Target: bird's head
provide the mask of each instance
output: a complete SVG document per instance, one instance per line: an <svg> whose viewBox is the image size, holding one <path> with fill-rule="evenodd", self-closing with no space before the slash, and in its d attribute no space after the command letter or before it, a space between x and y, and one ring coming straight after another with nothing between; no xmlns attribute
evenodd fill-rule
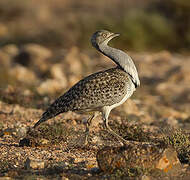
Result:
<svg viewBox="0 0 190 180"><path fill-rule="evenodd" d="M113 33L106 30L100 30L96 32L92 35L91 40L92 45L96 48L99 49L100 45L106 45L109 41L115 37L121 35L117 33Z"/></svg>

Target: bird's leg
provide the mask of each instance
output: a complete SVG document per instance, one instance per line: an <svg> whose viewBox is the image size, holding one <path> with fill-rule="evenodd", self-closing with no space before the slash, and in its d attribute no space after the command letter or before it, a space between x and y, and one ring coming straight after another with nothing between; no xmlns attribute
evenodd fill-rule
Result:
<svg viewBox="0 0 190 180"><path fill-rule="evenodd" d="M113 135L120 141L123 143L124 141L124 143L129 142L123 138L111 129L108 123L108 119L105 119L105 123L104 121L105 125L105 126L109 133Z"/></svg>
<svg viewBox="0 0 190 180"><path fill-rule="evenodd" d="M85 143L83 144L87 145L88 143L89 130L91 123L95 116L95 112L93 115L92 114L88 120L87 120L86 124L85 137Z"/></svg>
<svg viewBox="0 0 190 180"><path fill-rule="evenodd" d="M114 136L120 141L123 143L128 143L128 141L123 138L111 129L108 123L108 117L111 110L107 109L103 111L103 116L104 124L108 132Z"/></svg>

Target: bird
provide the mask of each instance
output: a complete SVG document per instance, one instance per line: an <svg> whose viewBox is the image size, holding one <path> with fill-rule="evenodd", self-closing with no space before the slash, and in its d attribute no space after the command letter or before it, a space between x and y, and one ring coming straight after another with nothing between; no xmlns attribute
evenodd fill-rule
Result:
<svg viewBox="0 0 190 180"><path fill-rule="evenodd" d="M128 54L121 50L112 47L108 45L108 42L114 38L120 35L119 33L114 33L107 30L99 30L94 33L91 38L91 43L94 48L104 55L111 59L116 65L116 67L101 71L97 72L86 77L78 82L65 93L56 99L47 109L42 115L40 119L33 127L34 128L38 127L41 123L46 121L62 113L70 111L81 113L84 113L90 115L88 119L86 124L85 135L85 145L88 144L89 129L92 121L100 112L102 114L103 124L107 131L115 137L121 142L125 143L127 141L110 128L108 121L109 115L112 109L122 104L131 96L138 86L140 86L140 82L138 74L137 69L132 59Z"/></svg>

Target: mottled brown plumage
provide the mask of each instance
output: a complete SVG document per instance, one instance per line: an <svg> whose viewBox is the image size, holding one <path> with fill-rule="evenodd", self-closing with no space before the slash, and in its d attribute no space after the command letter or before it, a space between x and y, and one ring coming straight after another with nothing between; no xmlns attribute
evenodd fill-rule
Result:
<svg viewBox="0 0 190 180"><path fill-rule="evenodd" d="M43 122L58 115L58 114L70 111L81 112L86 113L90 113L94 112L92 116L88 119L86 127L86 139L85 143L87 143L87 140L89 129L90 124L92 120L96 115L96 111L101 111L105 125L109 132L116 136L119 140L126 141L112 130L111 130L108 124L108 117L111 110L116 107L123 103L132 95L136 88L140 83L137 71L135 66L132 60L127 54L120 50L113 48L109 47L107 44L110 40L118 35L105 30L95 32L91 40L93 46L102 53L110 58L118 65L117 67L95 73L81 80L70 89L66 93L55 100L43 114L41 118L34 126L34 128Z"/></svg>
<svg viewBox="0 0 190 180"><path fill-rule="evenodd" d="M98 72L91 75L81 80L70 89L63 95L54 101L42 116L43 120L49 119L61 113L70 111L83 112L101 111L104 106L109 106L120 102L124 97L129 90L131 91L129 86L132 82L129 75L123 71L120 67L116 67L108 70Z"/></svg>

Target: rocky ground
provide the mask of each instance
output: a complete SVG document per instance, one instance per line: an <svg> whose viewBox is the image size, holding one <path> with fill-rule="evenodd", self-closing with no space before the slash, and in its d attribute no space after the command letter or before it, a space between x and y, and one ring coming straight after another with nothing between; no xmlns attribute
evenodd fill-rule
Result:
<svg viewBox="0 0 190 180"><path fill-rule="evenodd" d="M83 77L91 73L114 66L112 62L105 57L93 51L82 52L76 46L68 50L62 49L56 50L51 50L36 44L29 44L22 47L18 47L13 44L2 47L0 51L0 160L0 179L120 179L124 178L133 179L190 179L190 102L189 72L190 62L190 56L171 53L164 51L157 53L129 53L133 58L138 69L141 81L141 86L128 101L121 106L111 112L110 119L110 126L124 138L132 142L123 146L115 138L111 136L103 129L101 116L97 117L92 124L90 136L90 142L88 146L84 146L84 138L85 124L87 116L69 112L61 115L43 124L35 131L29 129L40 117L44 109L57 97L62 94L70 87Z"/></svg>

